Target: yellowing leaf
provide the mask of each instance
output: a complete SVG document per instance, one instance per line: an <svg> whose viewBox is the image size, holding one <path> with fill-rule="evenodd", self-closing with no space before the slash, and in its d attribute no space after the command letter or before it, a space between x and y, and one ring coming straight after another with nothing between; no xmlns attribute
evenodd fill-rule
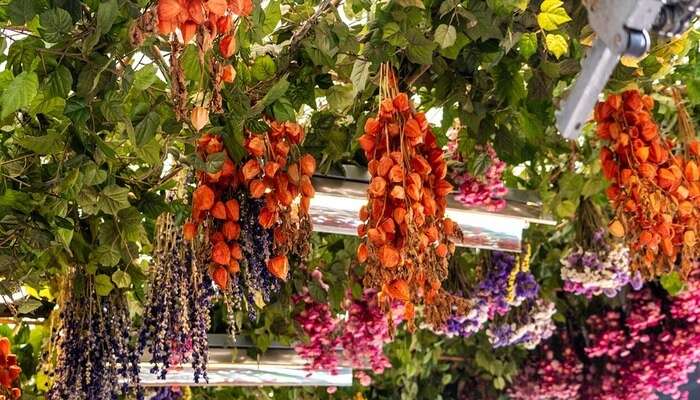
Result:
<svg viewBox="0 0 700 400"><path fill-rule="evenodd" d="M541 4L540 11L537 17L538 24L543 30L550 31L558 29L564 23L571 21L570 17L562 6L562 1L558 0L546 0Z"/></svg>
<svg viewBox="0 0 700 400"><path fill-rule="evenodd" d="M568 44L567 40L563 35L557 34L547 34L545 39L547 50L554 55L557 59L568 52Z"/></svg>
<svg viewBox="0 0 700 400"><path fill-rule="evenodd" d="M641 59L640 59L636 57L625 55L624 54L621 58L621 62L624 66L632 68L639 68L639 64L638 64Z"/></svg>

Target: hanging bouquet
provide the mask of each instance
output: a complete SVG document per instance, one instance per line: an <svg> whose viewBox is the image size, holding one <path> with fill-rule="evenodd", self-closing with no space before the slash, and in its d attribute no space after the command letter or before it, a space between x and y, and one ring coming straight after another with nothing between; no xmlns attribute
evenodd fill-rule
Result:
<svg viewBox="0 0 700 400"><path fill-rule="evenodd" d="M490 143L474 146L474 160L464 161L459 151L458 134L460 128L451 128L448 132L448 137L450 141L446 147L451 180L457 185L456 200L468 207L483 206L492 211L502 210L506 205L505 197L508 192L502 178L507 164L499 159L494 148Z"/></svg>
<svg viewBox="0 0 700 400"><path fill-rule="evenodd" d="M310 180L315 168L315 159L309 155L301 155L298 148L304 137L303 129L298 124L290 122L280 123L273 121L268 124L265 133L248 132L245 144L247 157L235 165L225 149L220 136L204 134L198 141L197 150L203 165L215 165L214 170L198 171L197 185L192 198L192 218L184 227L184 238L191 241L198 233L198 227L203 226L203 234L211 245L210 270L212 278L224 293L227 305L230 309L245 306L251 319L257 316L256 308L262 308L280 288L280 283L287 280L289 269L289 255L303 257L309 252L308 239L312 228L308 212L311 198L315 192Z"/></svg>
<svg viewBox="0 0 700 400"><path fill-rule="evenodd" d="M604 294L608 297L613 297L627 285L630 284L637 291L642 285L642 278L639 271L632 273L629 266L630 259L629 250L624 244L616 241L611 243L605 232L604 218L598 207L588 199L583 199L578 209L575 221L576 227L576 245L562 260L561 276L564 282L563 290L588 297Z"/></svg>
<svg viewBox="0 0 700 400"><path fill-rule="evenodd" d="M455 306L465 313L471 302L458 300L441 289L441 283L447 277L448 257L456 248L450 239L460 237L460 230L454 222L445 217L446 199L453 186L446 180L447 168L444 158L424 114L413 110L408 95L398 91L396 78L389 65L382 65L380 73L379 115L367 119L359 143L366 156L371 179L368 188L368 203L360 211L361 226L357 229L362 242L358 248L358 260L366 265L364 287L379 290L386 308L395 299L406 305L406 318L412 328L416 305L424 305L425 318L429 325L442 326Z"/></svg>
<svg viewBox="0 0 700 400"><path fill-rule="evenodd" d="M181 227L177 225L173 214L165 213L156 220L155 256L149 272L149 281L138 345L139 354L143 354L147 350L151 357L152 368L151 373L157 374L160 379L165 379L169 368L183 364L189 360L194 371L194 380L197 384L202 377L207 381L206 369L208 358L208 342L207 333L210 323L210 308L213 291L213 283L208 274L206 259L206 251L199 240L188 242L184 240ZM185 175L181 175L179 188L168 196L172 200L183 197Z"/></svg>
<svg viewBox="0 0 700 400"><path fill-rule="evenodd" d="M632 271L639 271L647 278L654 277L676 269L677 262L682 276L687 276L698 253L697 243L700 190L700 174L696 160L700 147L692 136L686 132L683 151L674 150L674 142L662 136L651 114L653 100L648 96L643 96L637 91L628 91L620 95L610 95L606 101L598 104L595 111L598 137L609 145L601 149L600 157L605 177L613 183L606 192L615 210L615 218L609 226L610 232L615 236L624 238L630 250L631 265Z"/></svg>
<svg viewBox="0 0 700 400"><path fill-rule="evenodd" d="M22 391L19 387L19 378L22 371L17 362L17 356L11 352L11 343L9 339L5 337L0 337L0 400L11 400L20 399Z"/></svg>
<svg viewBox="0 0 700 400"><path fill-rule="evenodd" d="M554 303L545 299L539 299L535 300L529 300L524 304L511 310L505 317L498 317L489 324L486 332L490 342L494 348L517 345L521 345L527 349L534 349L542 340L547 339L552 336L555 330L555 326L552 318L556 312L556 307Z"/></svg>

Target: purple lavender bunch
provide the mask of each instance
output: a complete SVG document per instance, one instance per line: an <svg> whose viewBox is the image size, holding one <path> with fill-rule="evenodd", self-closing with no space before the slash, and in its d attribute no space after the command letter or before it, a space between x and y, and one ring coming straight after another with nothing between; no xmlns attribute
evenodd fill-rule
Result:
<svg viewBox="0 0 700 400"><path fill-rule="evenodd" d="M510 253L495 251L491 253L491 261L489 270L479 286L478 291L479 295L485 297L489 304L489 319L497 315L505 315L509 311L511 307L519 305L525 300L535 298L539 292L539 287L532 273L528 271L521 271L516 273L515 280L515 296L509 300L509 282L514 270L517 266L517 258L514 254Z"/></svg>
<svg viewBox="0 0 700 400"><path fill-rule="evenodd" d="M181 400L185 398L185 395L182 389L179 387L164 386L166 387L159 387L155 393L149 400Z"/></svg>
<svg viewBox="0 0 700 400"><path fill-rule="evenodd" d="M165 379L169 368L190 361L194 371L194 378L197 383L202 379L207 380L206 367L208 360L208 344L207 333L210 323L209 311L214 290L212 282L207 272L205 263L199 261L205 258L194 249L195 244L184 241L180 227L175 225L173 215L162 215L158 221L158 230L156 236L156 253L149 275L149 288L144 307L143 322L139 333L138 350L139 354L150 353L152 366L151 373L157 374L160 379Z"/></svg>
<svg viewBox="0 0 700 400"><path fill-rule="evenodd" d="M487 333L489 340L494 348L517 345L522 345L528 349L533 349L543 340L551 337L555 330L555 326L552 318L556 311L555 304L550 301L542 299L538 299L534 301L529 300L509 314L506 318L500 317L490 323L487 329Z"/></svg>
<svg viewBox="0 0 700 400"><path fill-rule="evenodd" d="M467 315L453 316L449 319L442 333L449 337L460 336L466 338L480 331L489 318L489 310L490 306L486 298L482 297L476 297L474 300L475 302L472 308Z"/></svg>
<svg viewBox="0 0 700 400"><path fill-rule="evenodd" d="M95 287L94 276L75 271L66 282L61 294L57 326L52 336L52 352L49 359L52 363L47 373L53 383L47 395L48 400L111 400L128 394L131 386L135 386L136 398L143 399L143 392L139 385L138 355L130 342L131 321L125 295L119 290L113 290L106 296L98 296Z"/></svg>

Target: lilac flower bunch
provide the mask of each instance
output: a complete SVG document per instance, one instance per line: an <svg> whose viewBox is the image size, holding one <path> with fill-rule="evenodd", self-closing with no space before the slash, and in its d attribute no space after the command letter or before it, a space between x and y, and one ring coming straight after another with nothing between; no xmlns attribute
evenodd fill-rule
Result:
<svg viewBox="0 0 700 400"><path fill-rule="evenodd" d="M59 299L59 310L51 340L51 351L48 355L47 374L52 384L46 398L50 400L111 400L130 393L130 386L135 387L136 397L143 398L143 392L139 385L139 359L136 351L130 343L131 320L126 299L122 291L114 289L106 296L99 296L96 290L94 276L86 274L82 270L74 272L64 283Z"/></svg>
<svg viewBox="0 0 700 400"><path fill-rule="evenodd" d="M641 288L643 281L639 272L632 274L629 268L630 259L629 254L629 249L621 243L609 244L606 240L604 230L599 230L594 233L590 246L578 246L561 260L562 265L561 274L564 283L563 290L590 298L602 294L611 297L615 296L629 283L636 291Z"/></svg>
<svg viewBox="0 0 700 400"><path fill-rule="evenodd" d="M522 345L528 349L533 349L543 340L551 337L555 330L555 326L552 317L556 312L555 303L544 299L538 299L534 301L530 300L514 311L506 318L491 322L487 330L487 335L491 343L494 348L516 345Z"/></svg>
<svg viewBox="0 0 700 400"><path fill-rule="evenodd" d="M159 378L165 379L169 368L190 361L194 370L195 383L202 379L207 380L206 372L208 348L207 330L210 324L210 315L209 311L214 290L213 284L207 272L203 251L195 248L199 243L184 241L181 228L175 224L174 217L169 214L163 214L158 218L156 236L155 255L149 274L149 287L144 307L143 321L139 334L138 349L140 354L144 354L147 350L151 357L152 368L151 373L157 374Z"/></svg>

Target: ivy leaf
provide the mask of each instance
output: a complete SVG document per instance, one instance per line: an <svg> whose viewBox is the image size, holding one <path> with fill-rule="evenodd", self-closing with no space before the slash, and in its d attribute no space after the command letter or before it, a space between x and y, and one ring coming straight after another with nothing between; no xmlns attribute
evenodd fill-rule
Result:
<svg viewBox="0 0 700 400"><path fill-rule="evenodd" d="M131 278L129 274L121 270L116 270L112 275L112 280L117 287L122 289L131 287Z"/></svg>
<svg viewBox="0 0 700 400"><path fill-rule="evenodd" d="M25 71L15 77L2 94L2 111L0 115L0 118L4 119L9 115L22 108L28 107L33 99L36 95L38 90L38 78L36 74L37 73Z"/></svg>
<svg viewBox="0 0 700 400"><path fill-rule="evenodd" d="M406 49L409 60L414 63L419 64L428 65L432 64L432 54L437 45L437 44L431 41L424 36L422 32L416 29L408 30L407 36L408 44Z"/></svg>
<svg viewBox="0 0 700 400"><path fill-rule="evenodd" d="M568 52L568 44L567 39L563 36L559 34L547 34L545 39L547 50L554 55L557 59Z"/></svg>
<svg viewBox="0 0 700 400"><path fill-rule="evenodd" d="M34 18L37 13L35 2L34 0L12 0L7 7L7 12L11 22L15 25L23 25Z"/></svg>
<svg viewBox="0 0 700 400"><path fill-rule="evenodd" d="M546 31L550 31L558 29L564 23L571 21L571 19L563 7L563 2L560 0L544 0L540 7L540 13L538 14L537 19L539 26Z"/></svg>
<svg viewBox="0 0 700 400"><path fill-rule="evenodd" d="M351 80L353 84L353 90L355 95L361 92L365 89L367 82L369 78L371 62L366 60L359 59L354 62L353 67L351 74Z"/></svg>
<svg viewBox="0 0 700 400"><path fill-rule="evenodd" d="M104 188L99 195L98 206L100 210L107 214L116 215L121 210L129 207L130 205L128 199L129 188L119 186L113 184Z"/></svg>
<svg viewBox="0 0 700 400"><path fill-rule="evenodd" d="M70 33L73 27L73 22L71 16L67 11L60 8L56 8L43 12L40 16L40 26L41 24L40 32L45 40L50 43L56 43L61 41L66 34Z"/></svg>
<svg viewBox="0 0 700 400"><path fill-rule="evenodd" d="M95 292L100 296L107 296L114 288L110 277L104 274L99 274L94 277Z"/></svg>
<svg viewBox="0 0 700 400"><path fill-rule="evenodd" d="M437 27L434 36L434 41L443 49L447 48L453 45L456 41L457 37L457 33L455 27L451 25L442 24Z"/></svg>
<svg viewBox="0 0 700 400"><path fill-rule="evenodd" d="M118 5L117 0L107 0L99 5L96 17L97 23L97 28L100 34L105 34L109 32L119 13Z"/></svg>
<svg viewBox="0 0 700 400"><path fill-rule="evenodd" d="M676 271L675 271L662 275L660 281L662 286L670 295L674 296L683 291L684 285L679 273Z"/></svg>
<svg viewBox="0 0 700 400"><path fill-rule="evenodd" d="M271 1L265 9L264 12L264 22L260 26L256 27L257 32L261 37L265 37L273 33L278 24L281 19L281 9L279 1Z"/></svg>
<svg viewBox="0 0 700 400"><path fill-rule="evenodd" d="M143 120L139 122L135 128L135 136L136 146L140 147L151 141L154 137L157 130L160 124L160 115L154 111L150 111Z"/></svg>
<svg viewBox="0 0 700 400"><path fill-rule="evenodd" d="M528 33L524 33L520 38L518 43L518 47L519 51L523 58L527 59L536 53L538 43L537 38L537 34L533 32Z"/></svg>

